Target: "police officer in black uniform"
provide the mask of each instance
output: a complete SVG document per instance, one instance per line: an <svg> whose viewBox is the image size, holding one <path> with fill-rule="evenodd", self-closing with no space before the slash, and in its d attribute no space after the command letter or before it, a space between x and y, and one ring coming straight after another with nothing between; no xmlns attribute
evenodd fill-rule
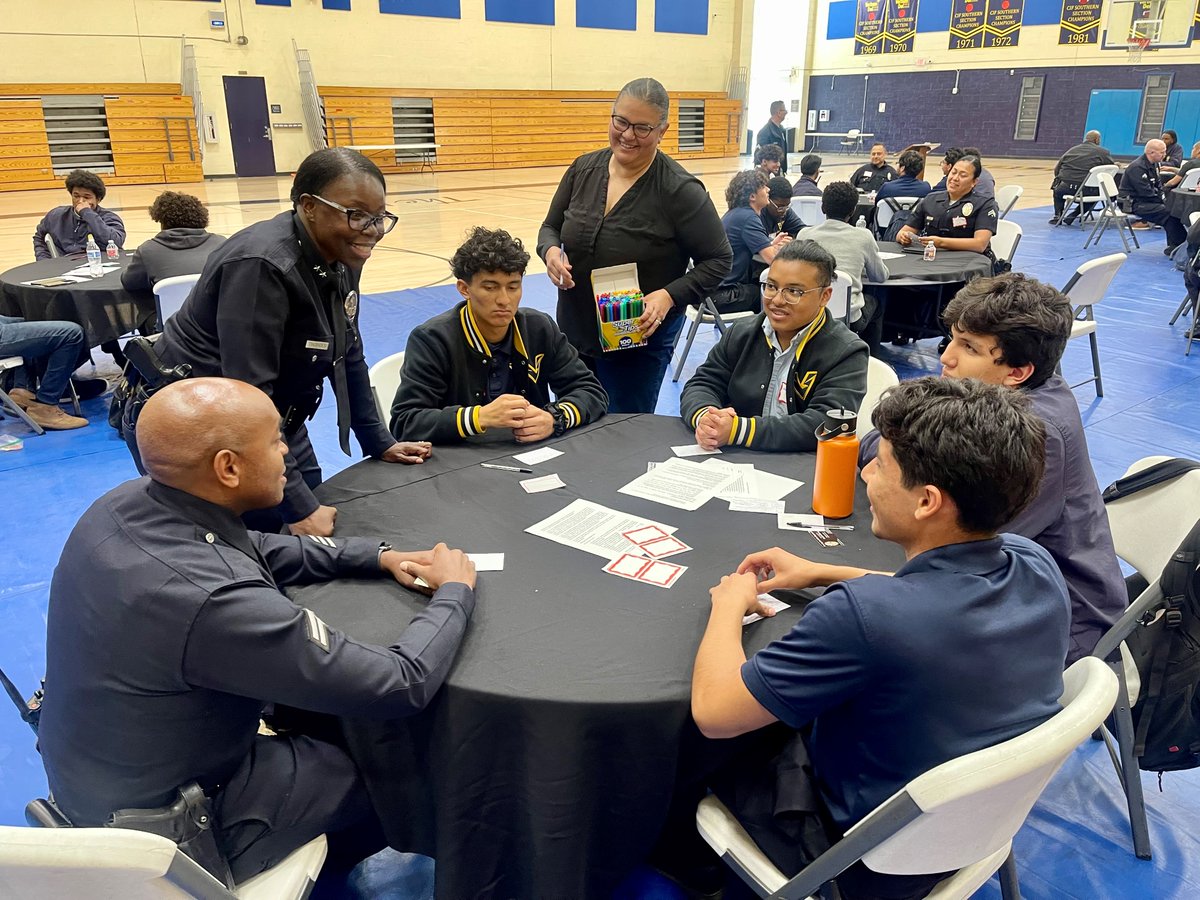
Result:
<svg viewBox="0 0 1200 900"><path fill-rule="evenodd" d="M1126 168L1121 181L1119 193L1130 200L1132 213L1143 221L1132 226L1149 228L1153 224L1161 225L1167 233L1166 255L1170 255L1178 245L1186 240L1187 230L1181 220L1170 214L1165 204L1165 193L1160 172L1161 163L1166 153L1166 145L1162 140L1154 139L1147 142L1143 153Z"/></svg>
<svg viewBox="0 0 1200 900"><path fill-rule="evenodd" d="M54 802L75 826L99 826L117 809L164 807L181 785L195 781L210 799L217 818L216 839L238 882L268 868L319 834L329 835L331 863L345 869L381 847L382 835L355 765L338 745L302 734L269 737L256 733L265 702L340 716L398 718L427 705L447 675L474 608L475 569L466 555L440 544L432 552L400 553L377 541L249 532L239 517L247 511L279 504L284 492L286 452L275 406L261 390L229 379L195 378L162 387L145 405L136 431L148 476L123 484L96 501L75 526L53 576L48 610L47 671L38 740ZM436 589L431 600L391 648L362 644L328 627L320 618L290 601L279 588L340 577L391 577L410 588L418 575Z"/></svg>
<svg viewBox="0 0 1200 900"><path fill-rule="evenodd" d="M249 519L254 528L276 531L284 523L295 533L332 535L336 510L319 504L312 491L321 481L321 472L304 424L316 412L327 377L335 390L340 446L350 455L350 429L367 455L389 462L418 463L430 455L430 445L397 442L380 419L369 382L358 323L360 270L378 241L395 226L398 218L385 211L385 179L375 164L356 151L334 147L313 153L299 165L290 194L294 209L239 231L209 257L202 276L180 311L168 320L155 350L167 366L189 365L194 376L225 376L256 385L271 396L282 418L288 447L288 485L277 515L260 514Z"/></svg>
<svg viewBox="0 0 1200 900"><path fill-rule="evenodd" d="M850 183L859 191L865 193L875 192L887 182L898 177L898 173L886 160L887 151L885 146L881 143L876 143L870 149L870 162L859 167L851 176Z"/></svg>
<svg viewBox="0 0 1200 900"><path fill-rule="evenodd" d="M983 167L978 157L964 156L954 164L947 176L947 190L933 191L920 201L913 211L913 219L897 234L897 242L908 247L916 241L923 245L931 243L939 249L975 251L984 254L996 262L989 242L998 229L999 211L994 198L981 196L973 190Z"/></svg>

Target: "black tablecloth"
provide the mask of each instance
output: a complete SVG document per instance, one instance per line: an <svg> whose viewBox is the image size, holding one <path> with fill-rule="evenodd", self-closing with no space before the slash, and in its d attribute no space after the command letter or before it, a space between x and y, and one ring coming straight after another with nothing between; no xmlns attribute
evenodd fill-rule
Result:
<svg viewBox="0 0 1200 900"><path fill-rule="evenodd" d="M1191 213L1200 211L1200 193L1175 188L1168 192L1166 198L1166 205L1170 214L1180 219L1186 227L1190 224L1188 219Z"/></svg>
<svg viewBox="0 0 1200 900"><path fill-rule="evenodd" d="M127 334L155 317L155 305L152 293L130 293L121 286L121 271L128 265L129 254L122 252L120 258L121 269L108 271L98 278L65 286L45 287L22 283L58 275L86 264L86 259L62 257L23 265L0 274L0 312L32 321L64 320L78 323L83 328L89 348Z"/></svg>
<svg viewBox="0 0 1200 900"><path fill-rule="evenodd" d="M709 610L708 590L750 551L777 544L816 559L889 569L903 562L898 547L875 540L861 482L852 532L839 532L845 546L828 551L808 534L778 531L773 515L731 512L717 499L694 513L615 493L646 468L646 461L671 458L670 446L693 442L693 435L678 419L652 416L611 416L553 443L566 455L536 467L538 474L559 473L567 488L527 496L517 482L527 476L480 468L477 463L522 450L516 444L437 448L433 460L415 468L367 461L342 472L317 491L321 501L338 507L338 533L378 536L405 548L429 547L439 539L472 552L506 552L506 571L479 575L478 606L455 667L434 703L419 716L393 723L347 722L347 737L394 847L437 857L437 897L604 898L650 850L666 814L688 712L691 668ZM690 568L669 591L602 573L604 559L526 534L523 529L562 509L578 497L671 525L693 550L671 559ZM421 603L415 596L381 581L354 581L299 589L294 598L352 636L386 644L399 634ZM807 482L787 498L788 511L809 511L814 456L760 453L727 448L722 460L744 462ZM748 653L785 632L800 614L797 607L745 629Z"/></svg>
<svg viewBox="0 0 1200 900"><path fill-rule="evenodd" d="M881 252L902 254L900 258L885 259L889 274L888 282L880 285L868 282L867 287L884 310L883 338L888 341L898 336L917 339L931 337L945 338L947 334L940 317L945 305L964 283L978 276L992 274L992 262L986 255L970 251L938 250L934 260L926 261L920 253L905 253L899 243L879 241L878 246Z"/></svg>
<svg viewBox="0 0 1200 900"><path fill-rule="evenodd" d="M899 243L879 241L878 246L881 253L901 253L903 257L884 260L889 272L889 281L900 279L916 279L934 284L955 282L964 283L978 276L992 274L992 261L983 254L970 251L938 249L934 260L926 261L920 253L905 253Z"/></svg>

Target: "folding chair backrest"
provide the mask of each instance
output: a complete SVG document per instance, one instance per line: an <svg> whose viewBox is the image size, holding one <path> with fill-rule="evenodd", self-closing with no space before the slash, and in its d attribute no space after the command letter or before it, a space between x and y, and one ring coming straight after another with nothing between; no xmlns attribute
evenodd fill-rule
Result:
<svg viewBox="0 0 1200 900"><path fill-rule="evenodd" d="M858 411L857 422L857 436L861 439L873 429L871 414L877 405L881 396L886 389L899 383L899 379L893 368L881 360L870 356L868 360L866 393Z"/></svg>
<svg viewBox="0 0 1200 900"><path fill-rule="evenodd" d="M1195 189L1200 183L1200 167L1196 167L1188 171L1181 182L1177 187L1179 189L1188 190Z"/></svg>
<svg viewBox="0 0 1200 900"><path fill-rule="evenodd" d="M832 294L826 308L831 316L846 322L850 307L850 295L853 283L849 276L839 270L835 270L835 278L832 284Z"/></svg>
<svg viewBox="0 0 1200 900"><path fill-rule="evenodd" d="M383 423L387 424L390 418L390 414L397 390L401 382L401 372L405 355L404 350L390 355L371 366L369 370L369 379Z"/></svg>
<svg viewBox="0 0 1200 900"><path fill-rule="evenodd" d="M1013 838L1046 785L1068 756L1109 716L1117 696L1117 678L1104 661L1086 656L1067 669L1063 676L1062 710L1043 724L998 745L953 759L912 780L897 796L905 793L921 811L916 819L863 855L863 862L875 871L899 874L910 874L953 870L967 866L999 851ZM848 832L852 834L891 804L891 799Z"/></svg>
<svg viewBox="0 0 1200 900"><path fill-rule="evenodd" d="M158 315L158 320L160 329L165 325L166 321L180 309L190 294L192 288L201 277L199 273L160 279L153 287Z"/></svg>
<svg viewBox="0 0 1200 900"><path fill-rule="evenodd" d="M51 234L47 233L44 237L45 245L52 259L53 258L59 258L61 254L59 249Z"/></svg>
<svg viewBox="0 0 1200 900"><path fill-rule="evenodd" d="M1015 204L1023 194L1023 187L1019 185L1006 185L997 189L995 195L995 200L1000 210L1000 217L1003 218L1009 213Z"/></svg>
<svg viewBox="0 0 1200 900"><path fill-rule="evenodd" d="M1188 219L1189 228L1195 226L1198 221L1200 221L1200 210L1198 210L1189 214L1189 221Z"/></svg>
<svg viewBox="0 0 1200 900"><path fill-rule="evenodd" d="M178 898L233 898L224 887L176 849L175 844L164 837L133 830L110 828L36 828L0 826L0 897L86 897L95 900L174 900Z"/></svg>
<svg viewBox="0 0 1200 900"><path fill-rule="evenodd" d="M815 196L803 196L801 197L793 197L790 203L790 207L800 218L806 226L819 225L827 219L821 209L821 197Z"/></svg>
<svg viewBox="0 0 1200 900"><path fill-rule="evenodd" d="M1112 173L1106 172L1100 172L1097 176L1101 199L1103 199L1106 205L1116 211L1116 202L1118 194L1118 190Z"/></svg>
<svg viewBox="0 0 1200 900"><path fill-rule="evenodd" d="M876 231L880 233L887 228L895 213L900 210L911 210L921 198L909 196L886 197L876 203L875 222Z"/></svg>
<svg viewBox="0 0 1200 900"><path fill-rule="evenodd" d="M1097 305L1106 294L1115 275L1127 258L1126 253L1116 253L1087 261L1079 266L1063 290L1075 307Z"/></svg>
<svg viewBox="0 0 1200 900"><path fill-rule="evenodd" d="M1169 560L1200 516L1200 470L1192 470L1174 479L1145 489L1126 497L1106 503L1105 507L1117 555L1133 566L1147 581L1152 582L1158 578ZM1135 461L1124 474L1129 475L1171 458L1166 456L1152 456Z"/></svg>
<svg viewBox="0 0 1200 900"><path fill-rule="evenodd" d="M1099 186L1099 176L1106 173L1111 176L1115 176L1120 171L1120 167L1114 164L1107 164L1093 167L1089 172L1080 188L1080 193L1083 193L1090 189L1094 192L1098 192Z"/></svg>
<svg viewBox="0 0 1200 900"><path fill-rule="evenodd" d="M990 246L997 259L1007 261L1011 263L1022 235L1022 228L1012 220L1000 219L997 224L997 230L991 239Z"/></svg>

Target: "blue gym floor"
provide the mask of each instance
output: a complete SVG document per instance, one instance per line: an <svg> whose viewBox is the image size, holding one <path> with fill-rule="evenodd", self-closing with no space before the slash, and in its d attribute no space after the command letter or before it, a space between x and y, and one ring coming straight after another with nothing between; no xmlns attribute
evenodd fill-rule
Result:
<svg viewBox="0 0 1200 900"><path fill-rule="evenodd" d="M1102 744L1089 742L1065 764L1017 837L1016 850L1024 895L1032 900L1070 898L1192 898L1200 895L1200 772L1165 775L1160 793L1155 775L1144 775L1154 860L1146 862L1133 857L1121 793ZM1200 457L1200 345L1191 359L1183 357L1185 320L1173 327L1166 325L1183 295L1182 279L1163 255L1163 231L1139 232L1142 248L1132 253L1097 312L1106 397L1097 400L1092 384L1077 389L1097 478L1103 486L1121 475L1131 461L1153 453ZM106 398L83 404L90 428L35 437L14 419L0 420L0 434L23 437L23 449L0 453L0 493L5 497L3 575L0 579L0 664L26 695L33 690L43 670L46 602L51 574L69 530L93 499L136 473L123 444L105 422ZM1048 209L1028 209L1009 214L1026 231L1015 257L1016 269L1062 287L1081 261L1121 250L1119 237L1110 231L1099 250L1082 251L1084 232L1047 226ZM403 349L410 329L459 299L451 285L368 296L361 309L369 360ZM22 824L24 804L46 788L32 734L0 697L0 824ZM432 896L432 861L388 851L360 866L346 895L412 899ZM900 348L884 345L884 356L904 378L939 372L935 341ZM310 430L327 476L354 462L338 450L333 410L323 407ZM643 867L616 894L621 898L680 898L674 887ZM698 336L679 385L664 382L658 412L677 414L679 388L714 342L708 328ZM1086 338L1072 341L1062 365L1072 383L1091 374ZM553 312L554 292L543 275L526 279L525 305ZM1000 896L994 880L976 895L982 899Z"/></svg>

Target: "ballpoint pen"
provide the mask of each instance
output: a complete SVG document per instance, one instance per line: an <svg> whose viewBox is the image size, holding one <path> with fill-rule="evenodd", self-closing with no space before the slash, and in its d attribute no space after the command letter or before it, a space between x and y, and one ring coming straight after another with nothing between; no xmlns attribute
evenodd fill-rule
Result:
<svg viewBox="0 0 1200 900"><path fill-rule="evenodd" d="M480 463L481 467L490 469L529 474L533 474L533 470L528 468L505 465L486 463Z"/></svg>

